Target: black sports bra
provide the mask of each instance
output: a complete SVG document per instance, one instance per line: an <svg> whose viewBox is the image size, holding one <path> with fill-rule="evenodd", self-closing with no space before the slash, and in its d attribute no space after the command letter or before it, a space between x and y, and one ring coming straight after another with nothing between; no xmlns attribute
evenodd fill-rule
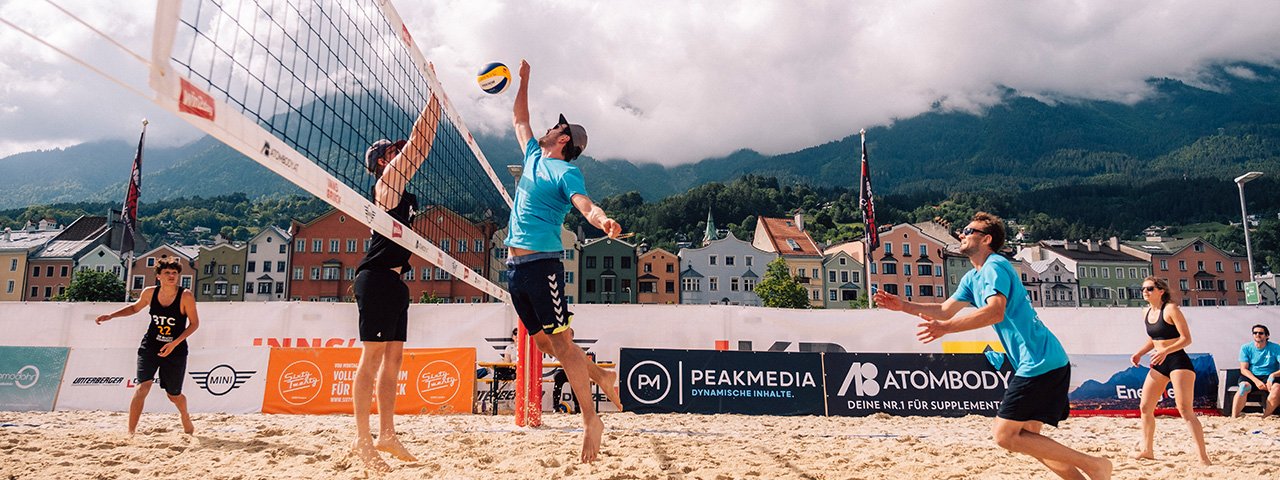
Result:
<svg viewBox="0 0 1280 480"><path fill-rule="evenodd" d="M1180 338L1180 334L1175 325L1169 323L1164 320L1164 305L1162 305L1156 322L1152 323L1147 320L1149 309L1144 310L1144 322L1146 325L1146 330L1151 339L1156 340L1170 340Z"/></svg>

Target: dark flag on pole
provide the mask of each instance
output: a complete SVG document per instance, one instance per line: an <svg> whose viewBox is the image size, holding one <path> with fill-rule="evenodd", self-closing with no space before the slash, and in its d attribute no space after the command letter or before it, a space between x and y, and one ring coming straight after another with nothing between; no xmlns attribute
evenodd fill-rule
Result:
<svg viewBox="0 0 1280 480"><path fill-rule="evenodd" d="M142 155L145 136L145 129L148 122L144 120L138 147L132 167L130 179L122 209L122 218L123 230L121 246L122 255L128 256L134 251L134 239L137 229L137 209L140 192Z"/></svg>
<svg viewBox="0 0 1280 480"><path fill-rule="evenodd" d="M868 251L873 251L879 247L880 243L875 215L874 199L872 190L865 137L865 130L860 131L861 139L861 175L859 205L861 209L866 230L867 247Z"/></svg>

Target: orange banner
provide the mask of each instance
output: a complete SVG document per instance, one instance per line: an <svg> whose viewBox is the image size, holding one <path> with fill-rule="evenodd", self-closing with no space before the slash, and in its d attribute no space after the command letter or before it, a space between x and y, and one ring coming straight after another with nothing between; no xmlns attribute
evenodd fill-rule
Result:
<svg viewBox="0 0 1280 480"><path fill-rule="evenodd" d="M273 348L270 355L262 413L315 414L352 413L353 382L361 353L360 348ZM431 414L470 413L471 394L475 381L475 348L457 348L453 349L405 349L397 389L396 414ZM372 406L376 413L376 399Z"/></svg>

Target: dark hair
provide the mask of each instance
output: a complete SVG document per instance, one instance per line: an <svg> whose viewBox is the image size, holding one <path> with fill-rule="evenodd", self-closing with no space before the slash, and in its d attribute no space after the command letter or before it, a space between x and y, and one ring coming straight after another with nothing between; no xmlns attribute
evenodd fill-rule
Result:
<svg viewBox="0 0 1280 480"><path fill-rule="evenodd" d="M991 245L992 251L997 252L1004 246L1006 235L1004 224L998 216L985 212L979 211L972 217L971 221L983 222L987 225L984 228L986 234L992 238Z"/></svg>
<svg viewBox="0 0 1280 480"><path fill-rule="evenodd" d="M1261 328L1266 336L1270 336L1269 328L1262 324L1258 324L1251 327L1251 329Z"/></svg>
<svg viewBox="0 0 1280 480"><path fill-rule="evenodd" d="M514 337L518 335L518 327L512 329L511 335Z"/></svg>
<svg viewBox="0 0 1280 480"><path fill-rule="evenodd" d="M565 161L572 161L576 159L581 153L583 149L575 145L573 145L571 140L571 143L566 143L561 152L563 157Z"/></svg>
<svg viewBox="0 0 1280 480"><path fill-rule="evenodd" d="M1144 278L1143 283L1150 281L1154 283L1154 286L1162 291L1161 298L1162 303L1166 304L1170 302L1170 296L1168 286L1168 282L1166 279L1152 275Z"/></svg>
<svg viewBox="0 0 1280 480"><path fill-rule="evenodd" d="M181 273L183 269L182 268L181 263L176 257L172 258L166 258L161 258L156 262L155 269L155 274L157 275L161 274L163 270L173 270L177 273Z"/></svg>

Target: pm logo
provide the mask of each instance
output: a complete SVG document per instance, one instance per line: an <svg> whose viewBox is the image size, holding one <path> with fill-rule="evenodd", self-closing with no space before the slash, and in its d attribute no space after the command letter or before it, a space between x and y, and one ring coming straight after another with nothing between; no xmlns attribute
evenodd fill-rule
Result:
<svg viewBox="0 0 1280 480"><path fill-rule="evenodd" d="M627 378L627 386L632 395L638 402L648 405L661 402L669 395L672 385L672 376L665 366L653 360L647 360L638 363L629 371Z"/></svg>
<svg viewBox="0 0 1280 480"><path fill-rule="evenodd" d="M222 364L204 372L194 371L189 373L200 388L215 396L222 396L241 386L257 372L255 371L237 371L229 365Z"/></svg>
<svg viewBox="0 0 1280 480"><path fill-rule="evenodd" d="M878 374L878 369L875 364L854 362L851 366L837 394L839 396L843 396L847 395L850 385L854 386L854 393L858 396L874 396L878 395L881 389L880 384L874 379Z"/></svg>

